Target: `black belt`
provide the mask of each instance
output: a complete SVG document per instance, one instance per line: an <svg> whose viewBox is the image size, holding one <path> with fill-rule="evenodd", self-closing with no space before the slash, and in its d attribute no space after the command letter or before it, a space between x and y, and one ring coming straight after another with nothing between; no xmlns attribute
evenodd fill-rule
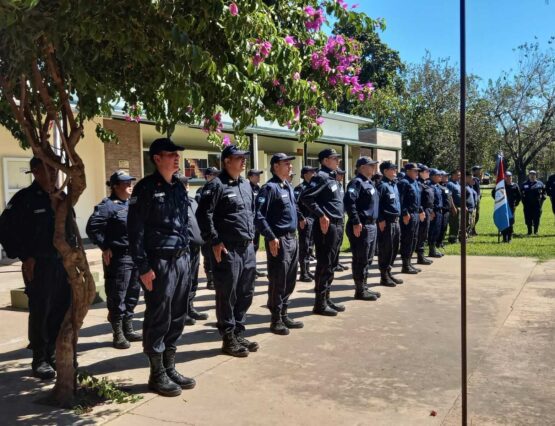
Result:
<svg viewBox="0 0 555 426"><path fill-rule="evenodd" d="M232 247L239 248L244 248L249 246L252 242L252 240L240 240L242 241L238 241L224 242L224 246L232 248Z"/></svg>
<svg viewBox="0 0 555 426"><path fill-rule="evenodd" d="M329 217L330 223L339 224L339 223L343 223L344 221L344 219L342 218L333 218Z"/></svg>
<svg viewBox="0 0 555 426"><path fill-rule="evenodd" d="M130 251L128 247L112 247L111 250L113 254L119 256L130 255Z"/></svg>
<svg viewBox="0 0 555 426"><path fill-rule="evenodd" d="M294 232L288 232L286 233L278 236L278 238L296 239L296 233Z"/></svg>
<svg viewBox="0 0 555 426"><path fill-rule="evenodd" d="M394 217L396 218L388 218L385 220L389 223L398 223L399 221L399 217Z"/></svg>
<svg viewBox="0 0 555 426"><path fill-rule="evenodd" d="M364 224L371 224L371 225L376 223L376 220L373 218L365 218L367 219L363 219L362 222Z"/></svg>
<svg viewBox="0 0 555 426"><path fill-rule="evenodd" d="M149 251L149 253L148 254L154 257L165 259L179 258L183 256L188 253L189 253L189 247L186 247L181 249L175 250L159 250Z"/></svg>

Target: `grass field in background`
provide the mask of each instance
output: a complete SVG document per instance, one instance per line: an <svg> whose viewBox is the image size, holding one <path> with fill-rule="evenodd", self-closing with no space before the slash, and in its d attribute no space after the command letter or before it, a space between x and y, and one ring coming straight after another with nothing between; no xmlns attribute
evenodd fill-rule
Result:
<svg viewBox="0 0 555 426"><path fill-rule="evenodd" d="M515 232L511 243L498 243L498 232L493 221L493 211L494 201L491 195L491 189L483 189L483 197L481 202L480 219L477 226L478 235L469 239L467 245L467 254L479 256L501 256L532 257L544 260L555 258L555 217L552 212L550 199L544 203L540 227L538 236L527 237L527 228L524 222L522 203L517 208L515 214ZM449 255L460 255L460 244L448 244L443 252ZM341 251L346 251L350 245L345 235Z"/></svg>

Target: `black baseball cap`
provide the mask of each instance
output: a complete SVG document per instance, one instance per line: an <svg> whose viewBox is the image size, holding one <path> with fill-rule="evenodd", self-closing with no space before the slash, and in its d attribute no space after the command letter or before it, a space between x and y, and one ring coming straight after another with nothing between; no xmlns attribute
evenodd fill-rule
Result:
<svg viewBox="0 0 555 426"><path fill-rule="evenodd" d="M377 164L378 162L377 160L373 160L373 159L367 156L361 156L356 162L355 167L357 168L364 165L368 165Z"/></svg>
<svg viewBox="0 0 555 426"><path fill-rule="evenodd" d="M430 170L429 167L424 164L420 163L417 163L417 168L418 166L419 171L426 171Z"/></svg>
<svg viewBox="0 0 555 426"><path fill-rule="evenodd" d="M247 174L247 176L258 176L262 174L263 172L262 170L252 169L250 169Z"/></svg>
<svg viewBox="0 0 555 426"><path fill-rule="evenodd" d="M413 163L407 163L404 167L405 171L411 170L415 170L419 171L421 170L418 166L417 164Z"/></svg>
<svg viewBox="0 0 555 426"><path fill-rule="evenodd" d="M317 168L309 166L304 166L303 168L302 166L301 173L300 171L301 176L309 172L314 172L318 169Z"/></svg>
<svg viewBox="0 0 555 426"><path fill-rule="evenodd" d="M250 151L241 150L238 146L234 145L227 145L223 150L221 154L221 160L223 160L228 157L233 155L238 156L246 156L250 155Z"/></svg>
<svg viewBox="0 0 555 426"><path fill-rule="evenodd" d="M186 149L183 147L175 144L171 139L167 138L161 138L154 140L151 144L149 148L149 154L152 159L154 155L157 155L164 151L169 152L183 151Z"/></svg>
<svg viewBox="0 0 555 426"><path fill-rule="evenodd" d="M36 157L32 157L29 163L30 170L26 171L25 174L29 174L33 172L32 171L42 164L42 160L40 158Z"/></svg>
<svg viewBox="0 0 555 426"><path fill-rule="evenodd" d="M107 186L111 186L116 184L120 182L125 182L134 181L137 179L136 178L129 175L126 171L122 170L117 170L111 175L109 179L106 183Z"/></svg>
<svg viewBox="0 0 555 426"><path fill-rule="evenodd" d="M328 148L319 152L318 157L319 161L321 161L326 158L333 157L341 157L341 153L340 155L335 149Z"/></svg>
<svg viewBox="0 0 555 426"><path fill-rule="evenodd" d="M396 163L389 161L385 161L380 164L379 168L382 173L385 171L383 170L393 169L397 169L398 167Z"/></svg>
<svg viewBox="0 0 555 426"><path fill-rule="evenodd" d="M439 170L434 168L430 168L430 176L442 176L442 172Z"/></svg>
<svg viewBox="0 0 555 426"><path fill-rule="evenodd" d="M212 175L216 175L220 173L221 171L215 167L211 166L213 167L209 167L204 170L204 176Z"/></svg>
<svg viewBox="0 0 555 426"><path fill-rule="evenodd" d="M474 171L483 169L484 168L480 165L476 165L474 166L473 166L471 170Z"/></svg>
<svg viewBox="0 0 555 426"><path fill-rule="evenodd" d="M271 157L270 164L273 165L278 162L281 161L292 160L296 158L295 156L288 155L284 153L276 153Z"/></svg>

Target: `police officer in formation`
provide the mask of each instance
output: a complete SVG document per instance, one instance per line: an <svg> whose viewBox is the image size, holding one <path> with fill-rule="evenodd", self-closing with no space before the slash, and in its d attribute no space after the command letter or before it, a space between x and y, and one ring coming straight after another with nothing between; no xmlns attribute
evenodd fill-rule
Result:
<svg viewBox="0 0 555 426"><path fill-rule="evenodd" d="M253 192L253 196L256 204L257 197L260 190L260 186L261 174L263 174L263 170L251 169L247 172L247 178L249 182ZM255 234L253 242L254 244L255 253L259 250L260 233L255 229ZM256 269L256 277L261 277L265 275L262 271Z"/></svg>
<svg viewBox="0 0 555 426"><path fill-rule="evenodd" d="M315 174L317 169L309 166L304 166L301 170L300 174L302 180L299 185L294 188L295 199L297 203L299 250L299 262L300 272L299 281L304 282L310 282L314 279L314 275L310 272L310 252L313 242L313 228L315 219L311 212L304 204L299 202L300 195L310 184L311 179Z"/></svg>
<svg viewBox="0 0 555 426"><path fill-rule="evenodd" d="M178 177L188 194L189 205L188 210L188 227L190 255L190 282L189 303L185 325L194 325L197 320L204 320L208 319L208 313L197 311L194 306L194 300L198 287L198 276L200 265L200 259L201 249L204 244L195 214L198 207L198 201L189 195L189 179L183 175L178 173Z"/></svg>
<svg viewBox="0 0 555 426"><path fill-rule="evenodd" d="M425 165L420 163L418 164L419 172L418 183L421 195L421 207L425 216L424 220L419 223L418 234L418 239L416 248L417 258L417 264L428 265L432 264L432 260L425 257L425 248L428 238L431 220L435 217L434 206L434 201L435 193L431 183L429 180L430 176L430 169Z"/></svg>
<svg viewBox="0 0 555 426"><path fill-rule="evenodd" d="M143 328L143 346L150 362L150 375L148 385L151 390L165 396L178 396L182 389L192 389L195 385L194 379L185 377L175 370L176 343L183 331L187 312L190 287L190 271L188 221L188 207L189 203L186 190L175 174L179 168L179 151L185 150L167 138L161 138L154 141L149 148L149 156L157 171L137 182L129 202L128 229L131 255L138 269L143 287L146 307Z"/></svg>
<svg viewBox="0 0 555 426"><path fill-rule="evenodd" d="M107 307L109 312L109 320L112 326L113 334L113 347L119 349L126 349L130 347L130 342L141 341L143 336L133 330L132 322L134 311L139 299L140 287L137 268L130 254L127 224L129 206L128 201L131 195L133 182L137 179L119 169L111 175L107 184L111 190L110 196L103 199L95 208L87 223L86 232L91 241L101 249L102 253Z"/></svg>
<svg viewBox="0 0 555 426"><path fill-rule="evenodd" d="M448 186L449 180L449 175L446 171L440 170L441 178L440 184L442 189L442 197L443 207L442 211L443 215L442 223L440 231L439 236L436 243L436 248L444 248L444 242L448 227L451 221L450 217L452 212L456 212L456 208L453 199L452 192Z"/></svg>
<svg viewBox="0 0 555 426"><path fill-rule="evenodd" d="M466 232L467 236L473 235L472 231L475 225L475 221L476 211L478 203L478 195L474 189L474 179L472 173L468 172L466 174L466 209L467 213L466 218Z"/></svg>
<svg viewBox="0 0 555 426"><path fill-rule="evenodd" d="M211 244L212 250L211 254L216 294L216 312L218 329L223 339L222 352L237 357L247 357L249 353L257 351L260 346L255 342L251 342L244 337L246 314L252 302L254 291L256 260L253 239L255 235L254 220L255 201L251 185L241 175L245 168L246 159L250 152L241 150L236 145L229 145L221 152L222 172L214 179L205 185L199 204L196 215L203 239Z"/></svg>
<svg viewBox="0 0 555 426"><path fill-rule="evenodd" d="M268 274L268 308L271 314L271 322L270 329L274 334L283 335L288 335L290 329L303 328L303 323L292 319L288 315L289 298L293 292L296 284L298 256L298 243L296 235L297 223L297 209L295 197L289 178L292 167L291 162L295 157L281 153L273 154L270 162L272 177L261 189L258 195L255 222L257 230L264 236L265 240Z"/></svg>
<svg viewBox="0 0 555 426"><path fill-rule="evenodd" d="M513 177L512 172L506 170L505 175L505 190L508 206L511 213L509 218L509 222L510 226L502 231L501 232L503 238L503 242L510 243L512 239L513 232L514 232L513 228L515 221L515 211L517 207L521 200L521 195L519 186L512 181ZM497 188L493 188L491 193L493 198L495 199L496 189Z"/></svg>
<svg viewBox="0 0 555 426"><path fill-rule="evenodd" d="M528 180L523 183L521 187L522 201L524 209L525 222L528 230L528 236L532 235L532 231L536 235L538 234L542 212L542 205L546 198L546 190L545 185L541 181L537 179L537 172L533 170L529 170Z"/></svg>
<svg viewBox="0 0 555 426"><path fill-rule="evenodd" d="M481 191L480 185L482 180L482 171L483 167L479 165L472 166L472 175L473 179L472 188L476 192L477 196L476 201L476 205L474 217L474 221L471 228L470 235L475 236L477 235L476 226L480 218L480 201L482 196Z"/></svg>
<svg viewBox="0 0 555 426"><path fill-rule="evenodd" d="M312 179L310 185L300 194L300 200L316 218L313 230L317 261L315 275L315 304L312 312L320 315L333 316L345 310L344 306L333 302L330 298L330 291L334 276L334 268L338 261L341 239L344 211L343 202L336 177L336 171L339 165L341 155L333 149L323 149L318 156L321 166L317 173Z"/></svg>
<svg viewBox="0 0 555 426"><path fill-rule="evenodd" d="M341 199L343 199L345 194L343 184L344 186L344 178L345 180L346 171L340 168L336 169L336 180L339 182L338 189L340 193ZM344 264L340 263L340 258L338 255L337 262L334 268L334 272L340 272L348 270L348 266ZM340 225L344 232L341 232L340 247L341 248L343 244L344 238L345 229L344 222Z"/></svg>
<svg viewBox="0 0 555 426"><path fill-rule="evenodd" d="M214 290L214 286L210 253L211 249L210 243L204 243L201 248L202 255L203 259L203 267L205 272L207 283L207 289ZM207 183L209 182L219 175L220 170L215 167L209 167L204 170L204 177ZM200 200L204 186L202 186L197 189L195 196L195 198L197 205Z"/></svg>
<svg viewBox="0 0 555 426"><path fill-rule="evenodd" d="M401 241L400 252L402 260L402 273L411 274L415 274L422 271L412 266L412 256L416 248L419 226L420 222L425 221L425 214L421 205L421 191L417 180L419 169L415 163L407 163L405 166L405 177L398 182L398 186L401 206Z"/></svg>
<svg viewBox="0 0 555 426"><path fill-rule="evenodd" d="M31 185L17 192L8 203L0 218L0 241L9 258L19 258L22 263L22 270L29 307L28 335L32 352L32 370L33 376L43 380L55 378L55 345L60 326L69 307L71 298L70 285L60 256L53 244L55 218L50 195L56 188L56 171L37 157L30 159L30 171L35 179Z"/></svg>
<svg viewBox="0 0 555 426"><path fill-rule="evenodd" d="M357 175L349 183L344 198L344 205L348 218L346 226L346 232L350 243L352 255L352 267L355 290L354 299L376 301L381 294L367 289L367 268L372 262L374 256L377 239L376 223L379 212L379 195L371 180L377 168L377 161L364 156L357 160L356 165Z"/></svg>
<svg viewBox="0 0 555 426"><path fill-rule="evenodd" d="M444 255L437 250L440 236L443 224L444 210L444 191L447 191L440 184L442 177L442 172L432 167L429 172L430 180L429 185L433 192L433 215L430 224L428 238L429 256L435 258L441 257Z"/></svg>
<svg viewBox="0 0 555 426"><path fill-rule="evenodd" d="M399 284L403 284L403 280L396 278L392 275L392 267L399 251L401 232L399 222L401 214L401 207L399 191L397 185L396 179L397 171L397 165L389 161L385 161L380 164L380 170L383 175L377 189L379 194L378 233L378 259L381 278L380 285L390 287L394 287Z"/></svg>
<svg viewBox="0 0 555 426"><path fill-rule="evenodd" d="M460 180L461 174L460 170L456 169L451 172L451 177L446 186L450 193L453 204L449 217L449 230L448 243L456 243L460 238L459 222L461 203L462 198Z"/></svg>

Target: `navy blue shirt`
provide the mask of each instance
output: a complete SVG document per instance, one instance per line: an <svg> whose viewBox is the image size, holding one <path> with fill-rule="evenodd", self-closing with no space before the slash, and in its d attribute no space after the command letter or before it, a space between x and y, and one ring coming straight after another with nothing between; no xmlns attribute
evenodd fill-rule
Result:
<svg viewBox="0 0 555 426"><path fill-rule="evenodd" d="M399 189L401 208L401 215L405 216L408 214L414 214L418 213L422 211L421 202L421 197L420 188L418 182L408 176L406 176L401 180L397 184Z"/></svg>
<svg viewBox="0 0 555 426"><path fill-rule="evenodd" d="M477 195L472 185L467 184L466 187L466 206L469 211L473 211L476 207L477 203Z"/></svg>
<svg viewBox="0 0 555 426"><path fill-rule="evenodd" d="M319 218L325 216L332 219L339 220L343 220L344 216L344 209L342 196L339 188L340 184L335 178L336 173L327 167L323 166L311 180L309 187L300 194L300 202L304 204L312 214Z"/></svg>
<svg viewBox="0 0 555 426"><path fill-rule="evenodd" d="M523 183L521 188L522 200L524 206L530 206L539 207L545 198L546 191L545 186L541 181L537 180L534 182L528 180Z"/></svg>
<svg viewBox="0 0 555 426"><path fill-rule="evenodd" d="M310 183L304 180L298 185L294 189L295 200L297 204L297 212L299 221L304 220L312 216L311 212L305 205L300 202L300 195L305 189L309 187Z"/></svg>
<svg viewBox="0 0 555 426"><path fill-rule="evenodd" d="M399 192L396 182L394 180L390 180L384 176L378 186L379 198L379 208L378 221L388 220L389 221L396 221L399 217L401 213L401 208Z"/></svg>
<svg viewBox="0 0 555 426"><path fill-rule="evenodd" d="M447 188L451 193L452 198L453 202L456 207L460 207L461 205L461 187L459 182L457 181L450 180L447 184Z"/></svg>
<svg viewBox="0 0 555 426"><path fill-rule="evenodd" d="M452 201L453 203L451 190L447 187L447 184L442 182L440 185L441 190L442 188L443 207L444 211L450 211L451 207L451 205Z"/></svg>
<svg viewBox="0 0 555 426"><path fill-rule="evenodd" d="M250 182L242 177L234 179L224 170L215 178L204 186L197 211L196 216L201 232L202 238L213 245L221 243L240 243L254 239L254 220L255 202Z"/></svg>
<svg viewBox="0 0 555 426"><path fill-rule="evenodd" d="M198 224L196 217L196 212L198 208L198 203L196 199L189 196L189 208L188 212L189 220L188 231L190 244L193 245L200 246L204 244Z"/></svg>
<svg viewBox="0 0 555 426"><path fill-rule="evenodd" d="M156 256L162 253L170 255L188 247L189 242L188 231L188 207L189 203L186 191L179 179L174 176L169 184L161 175L157 170L154 173L140 180L134 187L132 196L129 201L128 228L130 251L141 276L151 269L149 262L149 256Z"/></svg>
<svg viewBox="0 0 555 426"><path fill-rule="evenodd" d="M436 212L441 212L446 205L445 203L444 190L447 190L438 183L432 183L431 186L432 189L434 194L433 206L433 210Z"/></svg>
<svg viewBox="0 0 555 426"><path fill-rule="evenodd" d="M255 218L255 224L258 231L269 241L278 238L287 234L295 232L298 224L297 219L297 208L293 189L288 181L283 181L274 175L259 191L256 203L257 207Z"/></svg>
<svg viewBox="0 0 555 426"><path fill-rule="evenodd" d="M434 206L434 191L431 185L431 181L425 181L419 178L418 182L421 193L421 206L425 211L429 212L433 210Z"/></svg>
<svg viewBox="0 0 555 426"><path fill-rule="evenodd" d="M127 229L127 222L129 205L127 200L120 200L113 193L110 197L104 198L95 208L87 223L86 232L91 241L99 247L103 251L109 249L120 250L124 250L129 247L129 243Z"/></svg>
<svg viewBox="0 0 555 426"><path fill-rule="evenodd" d="M371 181L360 173L355 178L350 181L347 187L347 191L344 196L344 206L350 222L355 225L363 223L368 219L377 220L379 212L379 196L378 192Z"/></svg>

